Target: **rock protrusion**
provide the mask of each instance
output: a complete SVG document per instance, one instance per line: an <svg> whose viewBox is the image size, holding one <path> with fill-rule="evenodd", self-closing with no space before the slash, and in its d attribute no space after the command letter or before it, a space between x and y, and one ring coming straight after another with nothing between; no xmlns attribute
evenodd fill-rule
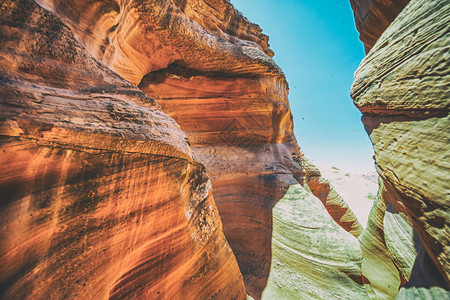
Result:
<svg viewBox="0 0 450 300"><path fill-rule="evenodd" d="M175 298L185 295L200 299L216 297L245 299L246 292L236 260L224 236L218 211L212 196L210 181L203 166L194 159L185 135L173 119L161 111L157 103L93 58L76 40L70 30L59 19L30 0L7 0L0 3L0 192L1 196L0 225L0 299L38 299Z"/></svg>
<svg viewBox="0 0 450 300"><path fill-rule="evenodd" d="M450 37L450 3L444 0L432 1L412 0L384 32L364 59L355 74L355 80L351 93L355 104L363 114L363 122L374 146L376 167L384 185L383 202L409 217L427 254L417 256L415 265L426 266L420 261L428 257L434 263L422 269L413 267L411 277L407 286L417 288L434 286L449 290L450 274L449 251L450 167L448 163L450 155L450 141L448 133L450 129L450 92L448 88L450 81L450 70L448 60ZM413 273L422 272L424 278L431 273L430 269L439 270L439 276L430 277L431 282L424 285L416 280L421 276ZM411 295L423 292L411 289Z"/></svg>
<svg viewBox="0 0 450 300"><path fill-rule="evenodd" d="M364 44L366 53L368 53L385 30L394 20L397 16L408 3L411 0L350 0L350 3L353 10L356 24L356 27L360 34L360 39Z"/></svg>

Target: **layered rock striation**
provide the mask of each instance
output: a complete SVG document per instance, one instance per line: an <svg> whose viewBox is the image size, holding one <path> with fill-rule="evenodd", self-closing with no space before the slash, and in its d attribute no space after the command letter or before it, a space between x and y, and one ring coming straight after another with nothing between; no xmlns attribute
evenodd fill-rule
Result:
<svg viewBox="0 0 450 300"><path fill-rule="evenodd" d="M275 206L273 211L272 263L268 283L263 294L263 299L338 299L342 298L355 299L368 299L367 291L361 283L362 278L361 269L362 255L358 241L335 222L324 207L319 199L298 184L292 184L284 196Z"/></svg>
<svg viewBox="0 0 450 300"><path fill-rule="evenodd" d="M93 56L124 78L137 85L145 75L153 71L165 68L175 61L189 69L218 72L231 70L235 73L271 73L278 68L270 58L274 53L268 49L268 37L262 34L258 26L251 23L232 7L229 1L172 0L152 1L145 0L133 1L113 1L97 0L88 2L76 0L35 0L42 6L58 15L71 29L77 38Z"/></svg>
<svg viewBox="0 0 450 300"><path fill-rule="evenodd" d="M327 179L323 177L318 169L305 158L303 160L306 173L304 182L304 186L308 188L312 194L321 200L330 215L337 224L357 238L362 234L363 228L359 220L358 220L346 201L342 198Z"/></svg>
<svg viewBox="0 0 450 300"><path fill-rule="evenodd" d="M201 299L213 298L244 299L246 294L237 263L223 233L220 217L212 196L210 181L203 166L193 158L186 136L172 118L161 111L157 103L94 59L76 40L70 30L54 16L30 0L8 1L1 2L0 16L0 152L0 192L2 196L0 218L0 297L6 299L51 299L74 298L90 299L121 298L179 298L182 294Z"/></svg>
<svg viewBox="0 0 450 300"><path fill-rule="evenodd" d="M195 156L204 164L211 179L215 198L224 226L224 231L238 261L248 291L254 298L259 298L269 275L271 256L272 208L288 189L292 180L302 182L310 178L320 178L320 173L305 166L302 154L293 135L292 120L288 102L288 86L283 73L270 57L274 54L268 47L267 38L258 26L249 22L226 1L124 1L111 4L105 1L97 1L88 4L77 1L40 1L40 4L58 15L70 28L90 53L124 78L138 85L140 89L159 103L163 111L175 119L187 136ZM332 189L328 182L323 183L312 191L325 196L320 198L339 223L357 236L361 231L361 226L343 201L331 201L327 195Z"/></svg>
<svg viewBox="0 0 450 300"><path fill-rule="evenodd" d="M448 134L450 127L449 117L450 103L450 93L448 88L450 77L448 60L449 44L450 4L446 1L429 1L413 0L403 10L381 36L361 64L355 74L355 80L351 93L355 104L363 114L363 122L374 146L376 167L382 180L382 200L385 206L407 217L413 226L415 233L414 244L418 254L413 267L408 266L411 259L407 257L400 259L392 254L392 260L397 267L402 284L408 281L399 297L408 298L425 293L446 293L445 289L449 290L449 197L450 167L448 163L450 155ZM384 230L385 241L390 253L396 252L391 243L393 239L388 237L394 232ZM395 221L389 216L384 218L384 226Z"/></svg>
<svg viewBox="0 0 450 300"><path fill-rule="evenodd" d="M350 0L350 3L353 10L356 24L356 27L360 34L360 39L364 44L366 52L367 54L381 35L408 3L411 0Z"/></svg>
<svg viewBox="0 0 450 300"><path fill-rule="evenodd" d="M0 26L2 44L0 48L2 167L0 182L5 199L2 203L0 261L5 271L0 276L2 296L9 298L179 298L185 295L198 299L242 299L246 291L257 300L266 287L273 258L272 235L277 202L300 183L318 197L340 228L328 217L322 234L314 237L314 232L298 232L316 244L316 252L294 245L296 261L304 255L312 256L301 263L309 268L307 280L316 280L311 271L316 263L325 275L337 263L343 269L330 278L330 286L345 283L336 292L353 289L362 294L359 252L352 248L351 262L347 269L346 257L328 252L315 260L313 256L330 248L328 230L355 242L362 229L355 216L316 168L307 162L295 140L288 100L288 87L284 74L271 58L274 54L268 47L268 39L257 25L250 23L225 0L217 1L84 1L36 0L40 7L30 0L9 0L2 3ZM283 224L294 232L298 222ZM309 193L311 203L320 203ZM327 286L317 284L318 293Z"/></svg>

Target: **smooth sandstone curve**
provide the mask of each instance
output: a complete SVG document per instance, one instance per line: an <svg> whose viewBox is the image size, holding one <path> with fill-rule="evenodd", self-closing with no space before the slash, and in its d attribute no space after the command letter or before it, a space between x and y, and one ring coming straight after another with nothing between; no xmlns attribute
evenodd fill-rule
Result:
<svg viewBox="0 0 450 300"><path fill-rule="evenodd" d="M272 223L271 209L288 188L283 176L287 175L302 183L308 170L304 168L303 157L293 134L291 113L288 102L288 87L283 73L270 57L274 55L268 48L267 38L256 25L249 22L226 1L95 1L88 4L77 1L62 1L38 0L40 4L60 17L72 30L77 38L97 59L134 84L139 84L139 88L158 102L164 111L176 120L187 135L194 154L205 166L212 182L214 196L224 225L224 231L238 261L248 293L258 299L267 281L270 268ZM336 209L336 204L329 206L325 197L323 202L338 223L357 236L362 228L348 206ZM319 194L322 187L313 191ZM330 189L329 183L325 188Z"/></svg>
<svg viewBox="0 0 450 300"><path fill-rule="evenodd" d="M85 299L160 298L180 299L184 295L201 299L216 297L245 299L245 289L237 263L222 231L221 221L212 196L211 184L203 166L193 159L186 137L174 120L161 111L157 103L94 59L75 39L71 31L54 16L29 0L7 1L0 3L0 98L1 203L0 232L0 298L43 299L81 298Z"/></svg>

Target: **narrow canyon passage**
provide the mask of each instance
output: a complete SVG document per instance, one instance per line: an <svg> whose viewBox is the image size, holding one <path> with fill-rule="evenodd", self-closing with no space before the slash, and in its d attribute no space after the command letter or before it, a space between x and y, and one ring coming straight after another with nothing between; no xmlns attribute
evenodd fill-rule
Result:
<svg viewBox="0 0 450 300"><path fill-rule="evenodd" d="M292 131L292 120L287 101L287 86L283 77L275 76L248 75L240 78L231 73L205 73L172 66L168 68L146 75L138 87L161 104L162 109L176 120L188 137L195 156L204 164L211 179L214 197L224 225L224 232L237 259L249 294L258 300L267 284L272 256L272 222L273 208L291 186L301 182L309 185L314 194L318 195L339 223L346 229L357 235L363 231L345 202L333 190L327 181L320 177L320 172L304 159L295 141ZM340 218L349 218L344 221Z"/></svg>
<svg viewBox="0 0 450 300"><path fill-rule="evenodd" d="M222 3L222 12L206 7L207 14L188 9L202 4L195 2L185 4L184 9L171 2L150 2L140 5L123 3L119 11L108 8L77 5L76 1L63 5L58 2L52 3L52 9L68 19L63 18L95 56L121 75L134 83L144 66L147 70L157 69L145 75L139 85L140 89L159 103L163 111L175 119L187 136L195 156L204 164L211 179L214 197L224 225L224 232L238 262L248 293L256 298L260 297L269 276L271 258L272 208L283 196L291 184L308 181L313 187L312 191L326 204L336 221L357 236L363 230L348 207L336 193L329 197L331 189L328 182L321 180L319 171L305 161L293 135L291 113L289 108L287 83L283 73L268 55L272 55L267 46L267 39L256 25L249 23L226 2ZM121 20L123 25L114 27L114 31L109 30L110 23L99 19L95 25L87 18L101 10L107 9L113 18ZM71 18L67 5L77 11L78 19ZM192 26L187 16L205 27ZM146 21L137 24L131 21L139 17ZM139 39L121 32L133 32ZM103 39L97 38L106 31L108 36ZM157 50L156 54L148 50L149 46ZM167 68L160 68L166 58ZM114 54L111 61L109 56L118 51L124 54ZM127 44L130 50L125 51L123 44ZM224 31L217 31L214 26L218 26ZM121 47L114 47L115 43L121 43Z"/></svg>
<svg viewBox="0 0 450 300"><path fill-rule="evenodd" d="M415 295L448 297L448 197L449 168L446 162L448 154L448 46L449 3L441 0L434 9L421 0L405 1L351 1L357 26L368 53L356 73L351 95L364 116L363 121L373 143L380 187L365 230L344 200L302 152L294 135L292 115L288 99L289 89L285 75L272 58L274 54L259 26L250 22L226 0L147 1L7 0L1 4L0 19L0 131L2 208L0 226L0 297L34 299L56 298L113 299L253 299L331 299L343 296L359 299L391 299L397 296L407 299Z"/></svg>

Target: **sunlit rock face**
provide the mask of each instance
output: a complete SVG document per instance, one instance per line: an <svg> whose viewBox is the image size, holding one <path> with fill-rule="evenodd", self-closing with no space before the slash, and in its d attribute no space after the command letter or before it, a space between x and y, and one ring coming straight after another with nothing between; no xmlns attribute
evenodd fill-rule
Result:
<svg viewBox="0 0 450 300"><path fill-rule="evenodd" d="M268 49L267 36L262 35L260 27L249 22L227 1L175 0L162 0L158 1L142 0L137 1L123 0L96 0L92 1L68 0L35 0L42 6L56 13L72 30L76 36L93 56L132 83L138 84L144 75L156 70L164 68L175 61L191 69L210 71L232 70L239 73L248 73L254 71L269 72L277 66L268 58L274 54ZM267 64L260 64L263 60ZM249 69L250 64L253 68Z"/></svg>
<svg viewBox="0 0 450 300"><path fill-rule="evenodd" d="M320 199L333 219L338 224L344 229L356 237L360 236L363 230L361 224L345 201L336 191L327 179L323 178L319 170L306 159L303 159L304 167L306 171L305 181L304 182L308 187L313 195Z"/></svg>
<svg viewBox="0 0 450 300"><path fill-rule="evenodd" d="M288 86L284 75L271 58L273 54L268 47L268 39L257 25L251 23L232 7L228 1L90 1L62 1L38 0L39 4L55 13L71 28L77 38L93 56L123 77L136 85L161 105L162 110L175 119L187 136L195 156L204 164L211 179L214 195L224 226L224 232L237 259L249 294L256 298L260 298L270 272L272 225L272 208L283 196L293 181L302 183L309 178L320 178L320 174L305 166L302 154L293 135L292 120L288 102ZM324 194L322 201L337 222L357 236L362 229L353 214L344 203L328 205L330 185L324 184L312 190L316 194Z"/></svg>
<svg viewBox="0 0 450 300"><path fill-rule="evenodd" d="M359 238L364 259L362 265L363 280L369 295L373 299L390 299L395 298L400 287L404 285L409 279L411 275L411 270L417 255L414 243L414 234L410 218L402 212L398 212L392 207L390 195L384 187L382 182L380 182L380 189L369 216L367 227L363 233Z"/></svg>
<svg viewBox="0 0 450 300"><path fill-rule="evenodd" d="M54 16L29 0L13 1L7 0L0 3L0 189L1 199L0 222L0 298L9 299L177 299L187 295L195 299L245 299L245 290L236 260L224 236L218 210L213 200L210 181L203 166L193 158L186 137L174 120L160 110L156 102L95 60L75 39L69 29Z"/></svg>
<svg viewBox="0 0 450 300"><path fill-rule="evenodd" d="M273 209L272 265L268 283L263 293L262 299L368 299L368 295L361 282L361 267L362 255L358 241L335 222L319 200L299 184L292 184L283 197Z"/></svg>
<svg viewBox="0 0 450 300"><path fill-rule="evenodd" d="M286 83L280 74L269 77L258 74L247 76L219 73L209 74L171 67L163 71L147 75L139 86L146 93L157 99L164 111L173 116L187 134L196 157L204 163L211 178L215 197L224 225L224 232L236 256L248 290L253 297L259 298L266 284L270 268L272 225L272 208L283 195L289 185L285 182L285 175L293 180L303 176L300 160L294 161L293 155L301 156L292 133L292 122L288 105Z"/></svg>
<svg viewBox="0 0 450 300"><path fill-rule="evenodd" d="M350 3L353 10L357 29L360 34L360 39L364 44L366 52L367 54L381 35L403 9L410 0L350 0Z"/></svg>
<svg viewBox="0 0 450 300"><path fill-rule="evenodd" d="M412 0L381 36L355 73L355 80L351 93L356 105L364 115L363 122L374 146L377 170L382 180L382 200L387 210L391 206L393 211L401 213L412 223L416 236L414 244L418 254L413 267L398 267L402 265L408 265L409 258L400 259L393 257L399 273L399 281L409 280L398 296L403 299L411 298L428 293L435 293L435 297L449 287L449 276L450 268L448 248L449 242L449 188L450 176L449 123L450 93L448 87L450 80L448 60L449 46L450 3L444 0L436 1ZM396 251L388 244L393 240L386 237L385 245L389 248L389 252ZM395 220L384 217L384 227Z"/></svg>
<svg viewBox="0 0 450 300"><path fill-rule="evenodd" d="M6 197L2 204L0 261L6 270L0 276L2 296L9 298L153 298L240 299L245 297L245 291L257 299L261 297L271 272L274 207L292 186L300 183L318 197L340 228L322 211L327 218L321 234L297 231L316 248L301 247L292 252L300 260L299 249L312 258L303 262L307 270L294 269L313 281L317 296L334 286L337 292L350 295L364 293L360 271L360 251L353 247L362 228L348 207L319 173L303 156L295 140L288 100L288 86L284 75L271 58L273 54L258 26L249 22L226 1L66 1L36 0L42 9L29 0L2 2L1 34L3 43L1 48L2 162L1 189ZM347 257L329 250L335 235L350 243L351 255ZM314 274L316 267L331 276L327 286ZM327 259L313 257L326 250ZM295 232L295 221L284 224ZM303 240L290 236L291 245ZM290 289L297 286L290 281L286 282ZM307 222L314 216L309 210ZM301 203L307 211L308 201Z"/></svg>
<svg viewBox="0 0 450 300"><path fill-rule="evenodd" d="M357 237L363 230L351 211L329 184L321 177L320 172L303 157L295 141L292 131L292 121L287 100L286 84L283 77L254 75L244 76L228 74L196 72L173 66L166 69L146 75L139 86L145 93L155 98L165 111L174 117L188 136L194 153L205 165L210 176L214 190L214 196L224 224L224 232L237 258L249 294L258 300L268 281L269 273L273 274L273 242L275 233L273 226L274 207L293 183L311 184L311 191L320 197L328 212L322 207L323 212L331 214L340 225ZM314 247L319 252L329 248L331 232L326 233L331 227L324 227L323 234L313 237L319 244ZM321 265L325 270L338 261L342 263L348 258L337 258L331 254L328 261L318 259L317 265ZM315 265L304 262L309 268L294 268L293 272L304 273L307 278L314 271ZM298 237L291 236L293 243L300 243L309 237L306 232L298 232ZM314 257L305 246L295 251ZM354 281L345 273L340 273L345 278L361 289L360 283ZM327 290L327 286L317 285L312 294L319 293L321 289ZM342 284L337 280L331 280L330 285L337 286ZM343 285L342 290L351 291L352 285ZM352 239L356 244L356 239L349 234L345 239ZM290 288L294 288L288 280L284 284ZM308 206L308 202L299 202L300 206ZM297 227L293 222L285 226ZM328 216L330 222L339 227L332 219ZM313 198L320 204L319 200L310 193ZM354 268L359 269L359 265L355 263ZM318 277L313 277L309 280L314 281ZM314 181L322 184L313 185Z"/></svg>

